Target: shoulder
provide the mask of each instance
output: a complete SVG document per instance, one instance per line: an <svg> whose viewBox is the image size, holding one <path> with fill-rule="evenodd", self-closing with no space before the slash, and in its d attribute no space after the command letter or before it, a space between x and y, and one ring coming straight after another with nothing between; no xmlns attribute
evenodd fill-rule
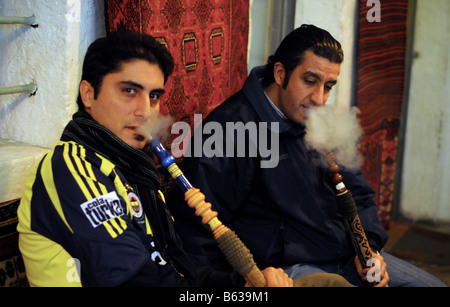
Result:
<svg viewBox="0 0 450 307"><path fill-rule="evenodd" d="M71 141L69 142L60 142L55 145L53 150L43 159L37 172L35 184L42 183L45 188L50 194L55 196L55 201L71 203L75 199L80 202L91 199L116 189L116 177L118 176L114 164L104 157L93 151L75 142Z"/></svg>
<svg viewBox="0 0 450 307"><path fill-rule="evenodd" d="M204 122L214 121L221 122L234 121L232 122L243 121L241 122L253 121L257 119L257 114L254 109L248 98L242 90L241 90L230 97L221 104L215 109L206 117Z"/></svg>
<svg viewBox="0 0 450 307"><path fill-rule="evenodd" d="M75 172L87 173L93 168L107 170L107 174L115 167L113 163L101 155L89 149L78 143L71 141L61 141L56 144L51 152L49 152L42 162L42 167L45 168L51 167L53 173L58 173L58 170L62 170L67 169L71 172L77 171Z"/></svg>

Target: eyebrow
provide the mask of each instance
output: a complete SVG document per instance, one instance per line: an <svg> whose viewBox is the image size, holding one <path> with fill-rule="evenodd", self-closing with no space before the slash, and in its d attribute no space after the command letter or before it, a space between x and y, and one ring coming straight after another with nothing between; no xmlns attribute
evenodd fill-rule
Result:
<svg viewBox="0 0 450 307"><path fill-rule="evenodd" d="M312 77L320 81L323 79L317 74L311 71L307 71L302 75L305 77ZM332 80L325 83L329 85L333 85L337 84L337 80Z"/></svg>
<svg viewBox="0 0 450 307"><path fill-rule="evenodd" d="M120 83L124 85L126 85L136 87L141 89L145 89L144 88L141 84L131 81L121 81Z"/></svg>
<svg viewBox="0 0 450 307"><path fill-rule="evenodd" d="M312 77L320 81L322 78L317 74L311 71L307 71L302 75L305 77Z"/></svg>
<svg viewBox="0 0 450 307"><path fill-rule="evenodd" d="M165 93L165 90L163 89L155 89L150 92L152 94L157 94L161 95Z"/></svg>
<svg viewBox="0 0 450 307"><path fill-rule="evenodd" d="M141 89L145 89L144 88L141 84L131 81L122 81L121 84L134 87ZM163 89L155 89L150 92L150 93L155 94L161 94L161 95L165 93L165 90Z"/></svg>

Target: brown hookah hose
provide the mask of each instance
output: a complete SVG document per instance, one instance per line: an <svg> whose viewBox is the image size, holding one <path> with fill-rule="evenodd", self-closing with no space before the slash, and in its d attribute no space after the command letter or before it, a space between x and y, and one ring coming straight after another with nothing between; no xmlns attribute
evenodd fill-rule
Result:
<svg viewBox="0 0 450 307"><path fill-rule="evenodd" d="M244 277L250 286L255 287L264 287L266 283L265 277L257 267L250 252L236 234L227 227L221 223L217 217L218 213L211 210L211 204L205 202L205 195L198 189L193 187L175 162L175 158L169 154L159 140L149 137L149 144L152 150L157 156L162 166L166 168L168 172L185 194L185 199L190 207L195 209L195 215L202 217L202 223L209 225L217 242L220 249L224 254L226 258L233 268Z"/></svg>
<svg viewBox="0 0 450 307"><path fill-rule="evenodd" d="M206 202L204 194L197 188L190 188L185 194L185 199L190 207L195 209L195 215L202 217L202 223L209 225L213 233L214 237L218 243L219 247L224 254L229 263L244 277L251 287L263 287L267 284L264 276L256 265L250 252L234 232L220 222L217 217L218 213L211 210L211 204Z"/></svg>

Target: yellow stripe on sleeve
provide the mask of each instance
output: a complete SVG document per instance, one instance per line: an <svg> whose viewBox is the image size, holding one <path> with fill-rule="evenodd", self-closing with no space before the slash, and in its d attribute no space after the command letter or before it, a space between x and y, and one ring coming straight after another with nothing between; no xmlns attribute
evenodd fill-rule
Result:
<svg viewBox="0 0 450 307"><path fill-rule="evenodd" d="M114 228L115 228L119 235L123 233L123 229L119 226L116 220L117 219L113 219L109 220L109 221Z"/></svg>
<svg viewBox="0 0 450 307"><path fill-rule="evenodd" d="M103 223L103 224L106 229L111 236L111 237L116 238L118 236L116 232L114 231L112 226L107 222L109 221Z"/></svg>
<svg viewBox="0 0 450 307"><path fill-rule="evenodd" d="M79 187L87 200L94 198L91 194L89 190L84 183L75 167L72 162L70 158L69 149L70 146L74 146L75 145L69 143L65 143L64 146L64 152L63 156L67 166L69 170L72 174Z"/></svg>
<svg viewBox="0 0 450 307"><path fill-rule="evenodd" d="M53 151L47 155L43 161L41 169L41 175L44 185L49 196L56 210L63 221L70 231L73 233L72 229L68 223L63 212L59 197L54 181L52 167L52 163Z"/></svg>
<svg viewBox="0 0 450 307"><path fill-rule="evenodd" d="M73 146L72 149L72 156L74 160L77 167L78 172L80 173L82 177L84 177L89 186L90 189L94 195L94 198L98 197L101 195L94 182L93 179L95 176L91 177L86 173L84 165L88 165L91 163L83 163L77 153L77 148L80 148L80 156L84 158L85 156L85 148L81 146Z"/></svg>
<svg viewBox="0 0 450 307"><path fill-rule="evenodd" d="M117 217L117 219L119 222L122 228L122 229L126 230L127 229L127 225L125 221L120 217Z"/></svg>
<svg viewBox="0 0 450 307"><path fill-rule="evenodd" d="M86 151L84 147L83 148L81 152L81 158L84 162L85 167L86 167L89 177L90 178L94 181L96 182L100 189L102 195L107 194L108 192L104 184L98 181L96 177L92 168L92 164L86 160Z"/></svg>

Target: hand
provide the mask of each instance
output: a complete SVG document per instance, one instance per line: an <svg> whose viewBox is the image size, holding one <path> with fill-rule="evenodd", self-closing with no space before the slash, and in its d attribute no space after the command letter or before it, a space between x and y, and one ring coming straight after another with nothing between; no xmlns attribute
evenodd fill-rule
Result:
<svg viewBox="0 0 450 307"><path fill-rule="evenodd" d="M374 261L371 267L362 270L362 266L357 256L355 258L355 262L358 273L362 280L368 281L367 274L372 274L372 278L379 277L379 282L374 287L389 287L388 283L389 281L389 275L386 269L387 265L382 256L376 253L371 252L374 259Z"/></svg>
<svg viewBox="0 0 450 307"><path fill-rule="evenodd" d="M293 287L293 280L285 273L283 269L278 268L278 269L271 267L269 267L261 271L264 276L266 280L266 287ZM246 287L250 286L246 282L245 287Z"/></svg>

